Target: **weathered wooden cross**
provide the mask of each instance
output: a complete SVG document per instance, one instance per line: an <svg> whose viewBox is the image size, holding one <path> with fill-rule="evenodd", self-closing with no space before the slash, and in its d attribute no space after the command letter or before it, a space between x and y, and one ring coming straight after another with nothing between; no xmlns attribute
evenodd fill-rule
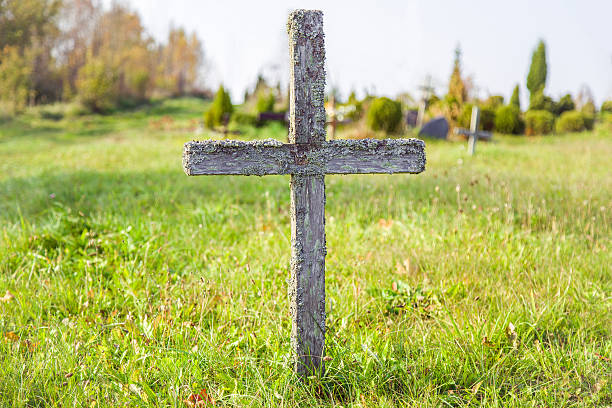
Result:
<svg viewBox="0 0 612 408"><path fill-rule="evenodd" d="M478 106L473 106L472 110L470 130L465 129L461 128L456 128L455 131L456 134L464 135L468 135L468 152L471 156L475 154L476 146L476 141L479 139L488 140L492 139L492 133L485 131L478 131L480 116L480 110Z"/></svg>
<svg viewBox="0 0 612 408"><path fill-rule="evenodd" d="M325 205L324 174L379 173L421 173L425 167L425 143L416 139L374 140L344 140L326 141L324 99L325 78L324 63L325 55L322 11L297 10L290 14L288 22L290 49L290 115L289 144L271 140L245 142L228 140L216 141L194 141L184 144L183 164L186 175L291 175L291 274L289 291L292 320L291 344L294 355L294 367L298 374L306 375L323 369L325 329L325 262L326 250L324 209Z"/></svg>

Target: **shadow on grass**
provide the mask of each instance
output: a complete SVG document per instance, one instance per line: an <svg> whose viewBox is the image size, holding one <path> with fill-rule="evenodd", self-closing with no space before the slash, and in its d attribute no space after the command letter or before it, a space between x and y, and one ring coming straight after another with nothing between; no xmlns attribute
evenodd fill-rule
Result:
<svg viewBox="0 0 612 408"><path fill-rule="evenodd" d="M289 205L289 191L285 175L262 178L246 178L238 176L187 177L177 165L176 171L130 172L111 172L79 171L71 173L54 173L28 177L13 178L0 182L0 191L3 197L0 201L0 218L16 224L22 217L33 222L42 217L58 205L84 212L137 217L152 212L156 214L170 214L174 217L180 217L180 211L192 210L201 207L215 207L229 203L243 205L258 203L262 206L266 199L266 190L271 197L287 196L286 205Z"/></svg>

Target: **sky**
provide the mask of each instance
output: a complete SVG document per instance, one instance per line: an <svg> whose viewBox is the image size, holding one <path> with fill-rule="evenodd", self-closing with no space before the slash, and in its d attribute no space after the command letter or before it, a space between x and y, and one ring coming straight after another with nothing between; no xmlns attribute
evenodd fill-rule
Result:
<svg viewBox="0 0 612 408"><path fill-rule="evenodd" d="M268 79L286 84L288 80L288 51L286 25L288 13L295 8L323 9L326 41L328 87L338 88L344 97L353 89L361 96L367 91L391 97L403 92L419 96L418 88L430 74L438 93L445 93L452 68L454 50L459 43L462 50L463 74L472 77L478 96L485 97L491 94L503 95L508 99L515 85L520 84L522 101L526 105L527 93L525 85L531 54L540 38L547 44L548 74L546 93L556 98L568 92L575 96L583 85L590 87L597 103L612 98L612 0L371 0L367 1L271 0L245 1L223 0L122 0L140 13L150 35L163 42L171 26L181 26L196 33L202 41L207 62L205 84L213 89L221 82L231 91L234 103L241 102L245 90L254 86L258 73L263 73ZM108 5L113 0L102 0Z"/></svg>

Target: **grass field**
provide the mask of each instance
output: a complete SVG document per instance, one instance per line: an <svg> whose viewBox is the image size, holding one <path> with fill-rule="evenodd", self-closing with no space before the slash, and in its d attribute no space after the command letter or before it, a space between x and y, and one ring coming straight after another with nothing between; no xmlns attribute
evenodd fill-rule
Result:
<svg viewBox="0 0 612 408"><path fill-rule="evenodd" d="M15 120L0 122L0 407L184 406L190 395L206 390L202 406L464 407L612 407L612 136L609 131L535 138L497 137L494 143L479 143L477 157L467 157L465 144L427 141L427 171L421 175L327 176L327 361L325 374L299 382L289 368L290 319L287 294L290 248L288 177L186 177L181 168L182 143L194 138L192 130L204 107L199 101L182 99L110 116L61 117L33 111ZM243 137L285 137L281 126L248 131Z"/></svg>

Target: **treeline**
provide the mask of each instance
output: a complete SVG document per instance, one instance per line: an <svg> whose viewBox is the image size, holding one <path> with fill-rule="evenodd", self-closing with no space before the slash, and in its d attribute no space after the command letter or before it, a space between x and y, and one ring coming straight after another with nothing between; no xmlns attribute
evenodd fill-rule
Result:
<svg viewBox="0 0 612 408"><path fill-rule="evenodd" d="M588 130L592 129L598 113L591 91L585 85L576 98L568 93L556 100L545 93L548 71L545 41L539 41L532 54L530 67L525 86L529 92L529 105L522 111L519 95L520 89L517 83L507 105L502 95L492 95L485 99L471 97L473 86L472 80L462 74L461 59L461 51L457 47L447 94L440 98L433 94L427 99L428 111L431 116L444 115L452 126L469 127L472 107L476 105L481 109L481 126L483 130L496 131L501 133L534 135ZM601 107L601 113L606 115L609 103L605 102Z"/></svg>
<svg viewBox="0 0 612 408"><path fill-rule="evenodd" d="M113 3L109 9L104 9L98 0L0 0L0 104L16 113L28 105L77 100L96 112L108 110L119 104L135 103L154 96L176 96L201 92L200 74L204 56L201 42L194 33L189 34L182 28L172 28L165 43L157 43L147 32L138 14L122 4Z"/></svg>

